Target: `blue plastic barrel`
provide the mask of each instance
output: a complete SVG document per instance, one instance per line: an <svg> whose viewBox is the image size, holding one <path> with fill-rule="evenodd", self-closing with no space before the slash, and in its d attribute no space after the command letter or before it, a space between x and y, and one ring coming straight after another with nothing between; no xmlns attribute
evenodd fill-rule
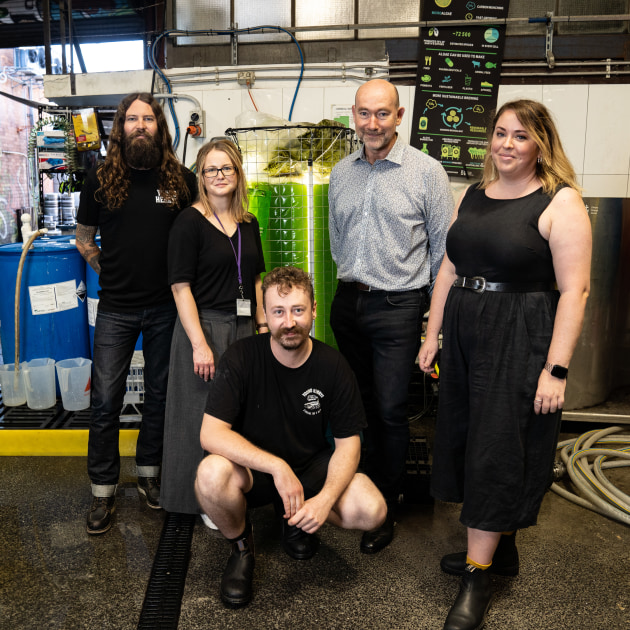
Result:
<svg viewBox="0 0 630 630"><path fill-rule="evenodd" d="M69 234L51 235L47 234L38 238L38 242L48 242L52 241L61 242L73 242L74 244L75 238L75 234Z"/></svg>
<svg viewBox="0 0 630 630"><path fill-rule="evenodd" d="M88 357L90 353L87 317L87 295L85 277L85 263L74 244L50 239L44 242L36 240L27 255L23 267L20 297L20 361L27 361L37 358L51 358L56 361L77 357ZM15 287L22 245L16 243L0 246L0 337L4 361L13 361L15 354Z"/></svg>

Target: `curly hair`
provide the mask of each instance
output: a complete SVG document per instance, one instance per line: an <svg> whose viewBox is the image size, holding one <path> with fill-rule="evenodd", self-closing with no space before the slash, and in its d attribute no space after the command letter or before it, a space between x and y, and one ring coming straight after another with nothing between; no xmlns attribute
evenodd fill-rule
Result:
<svg viewBox="0 0 630 630"><path fill-rule="evenodd" d="M499 175L492 159L490 147L498 119L507 111L512 111L523 126L525 130L537 146L540 153L540 160L536 164L536 176L541 180L543 192L547 194L553 194L560 185L567 185L581 194L581 189L577 181L575 172L563 149L554 121L548 109L541 103L526 98L505 103L496 113L489 130L488 145L480 188L484 188L497 179Z"/></svg>
<svg viewBox="0 0 630 630"><path fill-rule="evenodd" d="M162 197L170 208L180 207L188 204L191 200L179 160L173 151L171 138L164 113L158 101L150 93L133 93L126 96L119 104L110 133L105 162L100 165L97 172L100 185L96 193L96 198L110 209L120 208L127 199L130 180L130 168L124 158L123 149L125 138L124 128L127 111L134 101L139 100L150 105L156 118L157 126L156 137L160 145L161 156L158 185Z"/></svg>
<svg viewBox="0 0 630 630"><path fill-rule="evenodd" d="M237 186L233 193L230 211L233 218L237 223L245 222L250 223L254 215L248 211L249 204L247 192L247 184L244 172L242 159L239 149L230 139L219 138L209 142L202 146L197 155L196 162L196 169L198 181L199 200L203 206L205 216L209 217L214 212L207 193L203 171L206 159L209 153L215 150L226 153L235 169L235 175L237 179Z"/></svg>
<svg viewBox="0 0 630 630"><path fill-rule="evenodd" d="M287 266L283 267L277 267L265 275L262 285L263 309L265 306L265 296L268 289L273 286L277 286L279 295L284 296L295 288L302 289L309 297L312 305L314 302L314 291L312 281L310 275L301 269L293 266Z"/></svg>

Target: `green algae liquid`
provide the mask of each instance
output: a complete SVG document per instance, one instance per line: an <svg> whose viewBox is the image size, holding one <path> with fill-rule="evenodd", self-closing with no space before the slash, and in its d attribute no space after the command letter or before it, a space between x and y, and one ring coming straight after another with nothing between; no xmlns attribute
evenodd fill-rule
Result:
<svg viewBox="0 0 630 630"><path fill-rule="evenodd" d="M314 337L336 348L335 339L329 324L330 309L336 286L336 267L331 257L328 228L328 183L313 185L312 199L309 199L309 188L306 184L290 182L276 183L258 182L250 185L248 197L251 211L259 220L266 269L271 271L274 267L292 265L312 274L317 305L317 317L314 323Z"/></svg>

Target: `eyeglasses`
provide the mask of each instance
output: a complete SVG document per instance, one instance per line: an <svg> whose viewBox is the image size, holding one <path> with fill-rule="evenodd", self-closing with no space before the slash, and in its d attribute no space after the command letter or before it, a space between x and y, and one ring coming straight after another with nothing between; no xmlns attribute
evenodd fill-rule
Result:
<svg viewBox="0 0 630 630"><path fill-rule="evenodd" d="M235 168L232 166L225 166L221 168L210 167L202 170L202 174L206 177L211 179L216 177L220 171L225 178L232 176L235 172Z"/></svg>

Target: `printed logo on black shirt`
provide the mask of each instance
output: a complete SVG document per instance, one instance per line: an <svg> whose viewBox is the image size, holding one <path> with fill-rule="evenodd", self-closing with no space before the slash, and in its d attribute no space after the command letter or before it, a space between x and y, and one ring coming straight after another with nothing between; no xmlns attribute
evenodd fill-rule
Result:
<svg viewBox="0 0 630 630"><path fill-rule="evenodd" d="M304 404L304 413L311 416L320 414L322 410L320 400L325 396L320 390L312 388L308 388L302 395L306 400Z"/></svg>
<svg viewBox="0 0 630 630"><path fill-rule="evenodd" d="M169 204L174 200L174 196L173 194L167 195L169 194L165 194L165 196L162 196L162 192L158 190L156 195L155 200L157 204Z"/></svg>

